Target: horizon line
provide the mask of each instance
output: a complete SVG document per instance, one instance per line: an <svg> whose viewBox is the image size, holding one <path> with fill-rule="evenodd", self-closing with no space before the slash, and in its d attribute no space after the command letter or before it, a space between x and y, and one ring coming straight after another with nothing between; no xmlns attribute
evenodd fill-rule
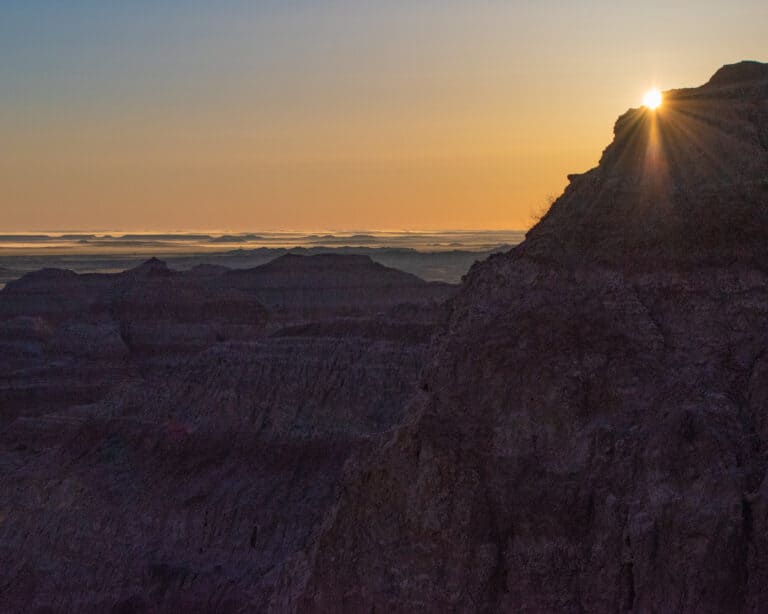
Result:
<svg viewBox="0 0 768 614"><path fill-rule="evenodd" d="M530 228L453 228L431 229L372 229L368 228L347 230L333 229L260 229L231 230L213 229L139 229L62 229L52 230L48 229L6 230L0 229L0 235L10 236L36 234L52 236L74 234L111 235L131 234L140 235L160 234L173 235L207 234L214 235L235 235L261 233L268 234L336 234L340 235L372 233L385 234L429 234L452 233L480 233L503 232L527 232Z"/></svg>

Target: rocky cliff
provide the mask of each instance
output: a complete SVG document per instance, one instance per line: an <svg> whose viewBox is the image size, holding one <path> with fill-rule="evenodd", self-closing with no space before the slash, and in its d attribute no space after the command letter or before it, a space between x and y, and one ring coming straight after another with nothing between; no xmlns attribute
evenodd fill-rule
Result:
<svg viewBox="0 0 768 614"><path fill-rule="evenodd" d="M474 266L451 307L450 319L436 342L410 418L369 460L352 463L340 498L311 554L310 576L302 591L284 594L284 607L317 612L761 612L768 598L768 412L768 65L749 62L723 68L702 88L668 91L659 110L635 109L622 116L597 169L572 177L570 185L520 247Z"/></svg>

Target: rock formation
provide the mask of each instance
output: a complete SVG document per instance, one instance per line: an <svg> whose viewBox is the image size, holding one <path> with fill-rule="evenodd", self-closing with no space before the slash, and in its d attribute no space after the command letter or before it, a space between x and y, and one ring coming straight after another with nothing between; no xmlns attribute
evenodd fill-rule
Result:
<svg viewBox="0 0 768 614"><path fill-rule="evenodd" d="M293 257L235 274L222 267L198 267L182 274L154 259L121 274L81 275L59 270L41 271L12 282L0 293L0 494L0 612L198 612L261 611L269 607L279 582L304 568L305 551L326 510L335 500L343 463L401 420L424 360L430 337L453 286L429 283L358 257Z"/></svg>
<svg viewBox="0 0 768 614"><path fill-rule="evenodd" d="M379 313L384 309L411 302L440 301L446 297L446 283L427 283L415 276L375 263L369 256L353 255L323 254L310 257L288 254L259 267L230 271L220 278L221 283L254 296L280 321L313 320L342 316L359 316Z"/></svg>
<svg viewBox="0 0 768 614"><path fill-rule="evenodd" d="M475 266L452 304L449 320L437 342L410 420L367 461L357 461L313 551L308 582L300 593L285 594L285 606L313 612L760 612L768 601L768 269L768 64L744 63L725 67L701 88L667 92L660 110L635 109L623 115L597 169L572 177L570 186L520 247Z"/></svg>

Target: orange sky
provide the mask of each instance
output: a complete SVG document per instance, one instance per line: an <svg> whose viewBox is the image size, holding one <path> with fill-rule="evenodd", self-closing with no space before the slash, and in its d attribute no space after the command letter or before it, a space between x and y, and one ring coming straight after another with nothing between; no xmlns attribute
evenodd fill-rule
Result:
<svg viewBox="0 0 768 614"><path fill-rule="evenodd" d="M591 168L611 138L614 119L632 105L637 107L646 88L700 85L722 64L745 59L768 60L768 2L650 2L632 5L607 1L538 3L429 1L374 3L328 2L135 2L119 9L89 0L70 10L51 0L34 3L11 0L0 24L0 115L0 231L45 230L187 230L526 228L548 198L563 190L566 174Z"/></svg>

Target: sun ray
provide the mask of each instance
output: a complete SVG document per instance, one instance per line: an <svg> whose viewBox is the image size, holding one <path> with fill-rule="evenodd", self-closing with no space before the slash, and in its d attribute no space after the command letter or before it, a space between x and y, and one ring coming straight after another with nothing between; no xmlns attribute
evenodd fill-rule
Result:
<svg viewBox="0 0 768 614"><path fill-rule="evenodd" d="M645 93L643 99L643 105L649 109L654 110L661 106L663 99L662 93L656 88L653 88Z"/></svg>

